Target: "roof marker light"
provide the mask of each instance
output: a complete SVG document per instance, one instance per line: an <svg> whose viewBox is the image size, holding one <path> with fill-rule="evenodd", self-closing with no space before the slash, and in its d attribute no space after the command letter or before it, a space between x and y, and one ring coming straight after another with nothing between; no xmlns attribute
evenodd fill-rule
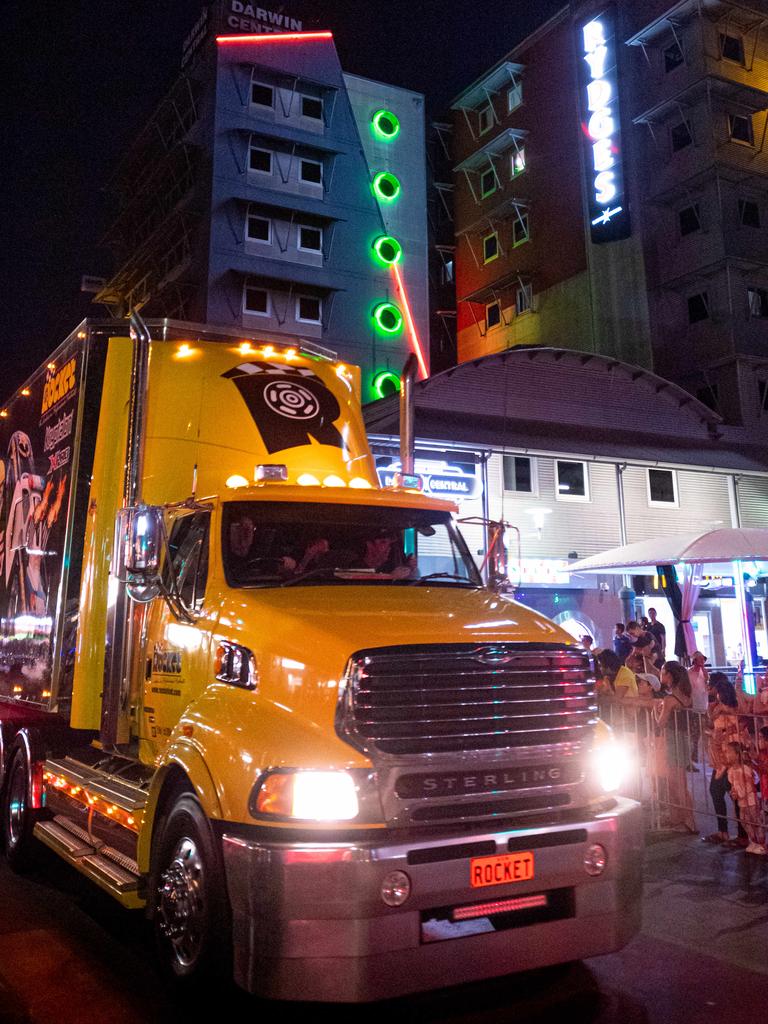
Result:
<svg viewBox="0 0 768 1024"><path fill-rule="evenodd" d="M249 341L245 341L240 344L238 348L238 352L242 355L248 355L253 354L255 350Z"/></svg>
<svg viewBox="0 0 768 1024"><path fill-rule="evenodd" d="M217 43L266 43L334 39L331 31L316 31L312 32L266 33L242 35L224 35L216 37Z"/></svg>
<svg viewBox="0 0 768 1024"><path fill-rule="evenodd" d="M309 473L302 473L297 480L297 484L301 486L319 486L320 482L318 478Z"/></svg>
<svg viewBox="0 0 768 1024"><path fill-rule="evenodd" d="M194 350L190 344L185 342L179 345L176 352L176 357L182 359L190 357L194 354Z"/></svg>
<svg viewBox="0 0 768 1024"><path fill-rule="evenodd" d="M353 489L372 489L372 484L364 478L360 477L353 477L349 483L349 487Z"/></svg>
<svg viewBox="0 0 768 1024"><path fill-rule="evenodd" d="M323 479L323 486L330 487L347 487L346 481L337 475L334 474L330 474Z"/></svg>
<svg viewBox="0 0 768 1024"><path fill-rule="evenodd" d="M227 478L226 483L227 488L234 489L245 487L249 485L248 479L241 475L235 474Z"/></svg>

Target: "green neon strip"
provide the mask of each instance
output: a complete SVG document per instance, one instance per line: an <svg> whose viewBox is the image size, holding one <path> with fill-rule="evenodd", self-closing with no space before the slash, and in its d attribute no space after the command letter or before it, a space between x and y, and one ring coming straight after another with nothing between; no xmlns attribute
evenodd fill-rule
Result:
<svg viewBox="0 0 768 1024"><path fill-rule="evenodd" d="M373 244L373 249L376 256L381 263L387 266L400 262L402 255L402 247L398 240L392 236L384 236L377 237Z"/></svg>
<svg viewBox="0 0 768 1024"><path fill-rule="evenodd" d="M374 134L386 141L391 141L400 133L400 124L399 120L394 113L385 109L380 109L373 115L371 123Z"/></svg>
<svg viewBox="0 0 768 1024"><path fill-rule="evenodd" d="M380 172L375 175L372 185L374 194L378 200L385 202L394 202L398 197L401 190L401 185L399 179L393 174L389 172Z"/></svg>
<svg viewBox="0 0 768 1024"><path fill-rule="evenodd" d="M401 332L403 327L403 316L399 308L394 304L390 302L382 302L376 306L373 312L373 318L379 330L383 333L389 335L393 335Z"/></svg>
<svg viewBox="0 0 768 1024"><path fill-rule="evenodd" d="M397 374L389 370L378 372L374 377L372 383L372 389L377 397L382 398L399 392L400 388L400 381Z"/></svg>

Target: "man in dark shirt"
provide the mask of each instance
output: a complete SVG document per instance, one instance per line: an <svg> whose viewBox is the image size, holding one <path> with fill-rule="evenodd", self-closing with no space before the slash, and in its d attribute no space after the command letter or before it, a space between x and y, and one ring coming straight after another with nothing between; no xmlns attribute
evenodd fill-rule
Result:
<svg viewBox="0 0 768 1024"><path fill-rule="evenodd" d="M632 649L632 640L625 631L624 623L616 623L615 628L615 633L613 639L613 650L623 663L629 655Z"/></svg>
<svg viewBox="0 0 768 1024"><path fill-rule="evenodd" d="M657 618L657 614L656 609L652 607L648 609L648 614L650 621L648 630L653 636L662 661L666 660L666 631L664 626Z"/></svg>

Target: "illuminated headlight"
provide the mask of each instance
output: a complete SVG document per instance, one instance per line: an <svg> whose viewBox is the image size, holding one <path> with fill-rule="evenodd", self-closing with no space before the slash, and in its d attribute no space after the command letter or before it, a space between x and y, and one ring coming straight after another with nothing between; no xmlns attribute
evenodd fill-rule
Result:
<svg viewBox="0 0 768 1024"><path fill-rule="evenodd" d="M254 787L250 802L251 813L258 817L268 816L309 821L348 821L358 817L359 805L356 784L351 775L342 771L298 771L278 770L264 774Z"/></svg>
<svg viewBox="0 0 768 1024"><path fill-rule="evenodd" d="M594 777L604 792L609 793L618 791L630 775L632 759L628 747L623 743L610 736L597 745L592 753Z"/></svg>

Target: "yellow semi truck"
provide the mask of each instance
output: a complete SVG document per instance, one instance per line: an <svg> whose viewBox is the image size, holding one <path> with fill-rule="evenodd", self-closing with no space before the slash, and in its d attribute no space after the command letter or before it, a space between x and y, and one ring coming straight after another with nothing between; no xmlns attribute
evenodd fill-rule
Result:
<svg viewBox="0 0 768 1024"><path fill-rule="evenodd" d="M424 496L408 470L408 442L396 487L380 489L361 420L358 372L324 352L165 321L134 321L85 321L0 411L0 760L2 839L7 859L21 870L43 843L129 909L144 909L154 923L159 954L170 975L186 983L224 968L248 991L276 998L349 1002L372 1000L604 953L621 947L638 928L642 846L640 808L619 795L619 750L597 720L588 655L555 625L485 585L455 524L452 504ZM404 375L406 429L410 375Z"/></svg>

